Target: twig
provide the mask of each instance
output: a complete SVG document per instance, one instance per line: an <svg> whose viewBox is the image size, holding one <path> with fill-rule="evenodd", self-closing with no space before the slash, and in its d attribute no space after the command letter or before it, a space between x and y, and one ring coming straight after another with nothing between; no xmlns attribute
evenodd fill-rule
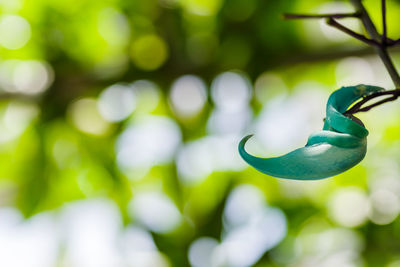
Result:
<svg viewBox="0 0 400 267"><path fill-rule="evenodd" d="M343 18L356 18L360 17L360 13L354 12L352 13L342 13L322 14L297 14L285 13L283 16L284 19L311 19L330 18L340 19Z"/></svg>
<svg viewBox="0 0 400 267"><path fill-rule="evenodd" d="M366 37L351 30L339 23L335 20L332 18L328 18L327 20L327 24L353 37L354 38L359 40L369 45L373 46L377 46L381 45L376 41L371 39L366 38Z"/></svg>
<svg viewBox="0 0 400 267"><path fill-rule="evenodd" d="M387 46L394 46L400 44L400 39L396 40L388 40L391 42L387 43Z"/></svg>
<svg viewBox="0 0 400 267"><path fill-rule="evenodd" d="M376 41L376 42L380 42L382 38L377 31L375 26L372 21L367 11L360 0L350 0L358 12L362 15L360 18L366 30L372 39ZM392 61L389 55L385 46L381 44L380 46L374 46L377 52L385 66L396 88L400 88L400 77L396 70Z"/></svg>
<svg viewBox="0 0 400 267"><path fill-rule="evenodd" d="M386 0L381 0L382 8L382 15L383 31L382 35L379 34L367 11L363 5L361 0L350 0L357 11L354 13L330 14L312 14L308 15L304 14L284 14L284 19L304 19L327 18L327 24L373 47L380 57L386 68L396 88L395 90L378 92L370 95L364 98L344 113L347 114L353 114L359 112L364 112L369 110L384 103L395 100L400 97L400 77L388 53L387 48L389 46L400 44L400 39L396 40L393 40L387 37L386 8ZM370 37L369 39L366 36L359 34L337 22L335 19L347 18L350 17L355 17L361 20L365 29ZM373 99L385 95L392 95L389 97L381 100L368 106L362 107L364 104Z"/></svg>
<svg viewBox="0 0 400 267"><path fill-rule="evenodd" d="M378 106L385 103L396 100L399 96L398 95L394 95L394 96L387 98L370 105L359 109L357 112L364 112L368 111L374 107Z"/></svg>
<svg viewBox="0 0 400 267"><path fill-rule="evenodd" d="M387 31L386 14L386 0L381 0L382 12L382 20L383 30L382 37L382 41L381 41L383 45L386 45L387 41Z"/></svg>
<svg viewBox="0 0 400 267"><path fill-rule="evenodd" d="M31 101L32 100L36 101L36 100L40 99L40 96L24 94L20 93L1 93L0 96L0 101L4 100L15 99Z"/></svg>
<svg viewBox="0 0 400 267"><path fill-rule="evenodd" d="M398 89L394 89L396 90L383 91L372 94L364 98L353 106L353 107L346 111L344 114L354 114L358 112L364 112L369 110L374 107L390 101L392 101L396 99L400 96L400 90ZM382 100L370 105L370 106L363 107L361 106L373 99L385 95L393 95L390 97Z"/></svg>

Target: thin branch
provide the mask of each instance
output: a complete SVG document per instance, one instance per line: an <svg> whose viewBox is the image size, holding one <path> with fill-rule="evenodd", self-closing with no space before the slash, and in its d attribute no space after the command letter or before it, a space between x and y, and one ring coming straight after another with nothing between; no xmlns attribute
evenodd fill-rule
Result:
<svg viewBox="0 0 400 267"><path fill-rule="evenodd" d="M332 18L328 18L327 20L327 24L353 37L354 38L359 40L369 45L373 46L377 46L381 45L376 41L371 39L366 38L366 37L351 30L339 23L335 20Z"/></svg>
<svg viewBox="0 0 400 267"><path fill-rule="evenodd" d="M387 41L387 31L386 14L386 0L381 0L382 12L382 20L383 30L382 37L382 41L381 41L383 45L386 45Z"/></svg>
<svg viewBox="0 0 400 267"><path fill-rule="evenodd" d="M396 100L399 96L398 95L394 95L394 96L387 98L370 105L359 109L357 112L364 112L368 111L373 108L382 104L392 101Z"/></svg>
<svg viewBox="0 0 400 267"><path fill-rule="evenodd" d="M15 99L31 101L36 101L41 98L40 97L40 96L24 94L20 93L0 93L0 101L4 100Z"/></svg>
<svg viewBox="0 0 400 267"><path fill-rule="evenodd" d="M355 12L351 13L342 13L322 14L297 14L285 13L283 16L284 19L311 19L330 18L340 19L343 18L356 18L360 17L360 13Z"/></svg>
<svg viewBox="0 0 400 267"><path fill-rule="evenodd" d="M391 41L387 43L387 46L395 46L399 44L400 44L400 39L396 40L388 40Z"/></svg>
<svg viewBox="0 0 400 267"><path fill-rule="evenodd" d="M377 42L381 42L381 37L377 31L375 26L372 21L367 11L363 5L361 0L350 0L356 9L361 15L361 19L366 30L372 39ZM385 66L396 88L400 88L400 77L389 55L385 46L381 45L379 46L374 46L377 52Z"/></svg>
<svg viewBox="0 0 400 267"><path fill-rule="evenodd" d="M382 91L367 96L353 106L348 110L344 113L347 114L354 114L358 112L362 112L367 111L374 107L390 101L392 101L396 99L400 96L400 92L399 88L394 90ZM385 95L393 95L390 97L382 100L370 105L366 107L362 107L364 104L373 99Z"/></svg>
<svg viewBox="0 0 400 267"><path fill-rule="evenodd" d="M382 35L379 34L376 28L362 2L362 0L350 0L357 11L354 13L330 14L284 14L284 19L314 19L325 18L328 25L329 25L375 48L375 49L385 66L396 88L395 90L383 91L372 94L364 98L344 113L347 114L353 114L359 112L364 112L382 104L395 100L400 97L400 77L387 51L387 46L393 46L399 44L400 40L393 40L387 37L386 8L386 0L381 0L382 8L382 15L383 31ZM366 36L359 34L339 23L334 19L347 18L350 17L359 18L362 22L365 29L370 37L369 39ZM369 101L378 97L386 95L391 95L391 96L364 107L362 106Z"/></svg>

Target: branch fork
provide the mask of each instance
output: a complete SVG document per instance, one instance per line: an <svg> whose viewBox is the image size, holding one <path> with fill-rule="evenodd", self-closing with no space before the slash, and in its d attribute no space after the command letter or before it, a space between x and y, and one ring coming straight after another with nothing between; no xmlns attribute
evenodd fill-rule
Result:
<svg viewBox="0 0 400 267"><path fill-rule="evenodd" d="M367 11L362 3L362 0L350 0L356 11L352 13L311 14L284 14L284 19L326 19L327 25L331 26L368 45L374 48L384 64L394 84L396 89L388 91L377 92L366 97L360 101L347 111L345 114L353 114L359 112L364 112L384 103L395 100L400 96L400 77L388 53L387 48L393 46L400 44L400 39L394 40L388 38L387 34L386 11L386 0L381 0L382 12L382 21L383 27L382 34L379 34ZM344 18L353 18L361 20L364 27L370 38L356 32L339 23L337 20ZM367 102L377 97L383 96L384 95L392 95L369 106L361 107Z"/></svg>

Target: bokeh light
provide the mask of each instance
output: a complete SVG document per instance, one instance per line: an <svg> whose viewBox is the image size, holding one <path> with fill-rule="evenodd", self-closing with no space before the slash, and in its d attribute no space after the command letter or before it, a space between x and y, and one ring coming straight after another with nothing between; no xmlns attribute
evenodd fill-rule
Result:
<svg viewBox="0 0 400 267"><path fill-rule="evenodd" d="M51 68L48 64L42 62L36 61L23 61L17 65L14 71L13 79L16 90L22 93L30 94L34 94L41 93L47 89L53 81L53 72Z"/></svg>
<svg viewBox="0 0 400 267"><path fill-rule="evenodd" d="M159 68L164 64L168 57L168 49L167 45L164 40L160 37L156 35L145 35L134 41L132 45L132 50L131 55L133 61L138 68L148 71L151 71Z"/></svg>
<svg viewBox="0 0 400 267"><path fill-rule="evenodd" d="M234 189L229 196L224 212L224 216L227 227L232 226L238 226L243 224L253 215L259 212L264 208L266 200L264 195L261 190L254 186L250 185L242 185Z"/></svg>
<svg viewBox="0 0 400 267"><path fill-rule="evenodd" d="M171 158L175 153L181 141L181 134L180 130L174 121L165 117L157 116L150 116L148 117L143 117L134 122L126 129L122 133L119 137L116 147L117 161L121 168L127 170L132 169L134 170L147 169L155 165L171 163Z"/></svg>
<svg viewBox="0 0 400 267"><path fill-rule="evenodd" d="M44 92L51 84L53 82L54 76L52 68L46 62L42 62L35 60L29 60L25 61L19 60L7 60L0 63L0 85L2 89L9 92L13 92L32 95Z"/></svg>
<svg viewBox="0 0 400 267"><path fill-rule="evenodd" d="M303 146L304 141L311 133L320 129L323 122L324 106L319 104L323 99L327 99L326 93L320 90L321 85L313 83L306 82L298 84L295 93L290 96L290 98L280 97L275 98L268 102L268 105L264 105L263 109L258 117L256 125L256 136L269 152L275 154L282 154L287 152L288 143L293 148Z"/></svg>
<svg viewBox="0 0 400 267"><path fill-rule="evenodd" d="M117 122L122 120L128 117L132 113L135 108L136 104L136 99L133 90L127 86L117 84L107 88L100 94L98 102L98 106L100 114L108 121L113 122Z"/></svg>
<svg viewBox="0 0 400 267"><path fill-rule="evenodd" d="M130 204L130 210L133 218L136 219L151 231L159 233L166 233L171 231L178 227L182 219L180 214L178 210L174 204L167 196L162 193L154 191L150 191L148 192L141 192L135 195Z"/></svg>
<svg viewBox="0 0 400 267"><path fill-rule="evenodd" d="M69 108L69 117L72 122L76 128L83 132L90 134L97 135L103 135L107 133L110 129L108 123L100 114L97 107L97 101L92 98L84 98L78 100L71 104Z"/></svg>
<svg viewBox="0 0 400 267"><path fill-rule="evenodd" d="M17 101L12 101L5 106L1 107L0 112L0 143L4 143L18 137L25 131L32 121L34 119L39 115L39 111L37 106L33 104L25 102Z"/></svg>
<svg viewBox="0 0 400 267"><path fill-rule="evenodd" d="M370 217L373 222L380 225L390 224L398 215L400 211L400 206L399 197L391 191L387 190L378 190L380 191L373 192L371 196L371 203L372 209Z"/></svg>
<svg viewBox="0 0 400 267"><path fill-rule="evenodd" d="M323 34L328 40L335 42L341 42L352 39L351 37L332 27L327 25L325 21L321 20L320 23L320 27ZM353 11L351 4L347 2L329 2L322 5L318 8L318 12L323 13L333 12L334 13L349 13ZM359 25L358 21L353 19L349 19L347 20L343 20L341 23L347 27L353 29L357 29Z"/></svg>
<svg viewBox="0 0 400 267"><path fill-rule="evenodd" d="M354 227L362 225L368 219L368 215L370 211L370 203L366 194L361 189L357 188L353 188L344 188L339 190L333 195L330 203L328 208L330 215L334 221L343 226L350 227Z"/></svg>
<svg viewBox="0 0 400 267"><path fill-rule="evenodd" d="M31 28L29 22L24 18L20 16L14 15L4 15L0 17L0 45L7 49L13 49L11 50L22 48L20 47L24 47L31 37Z"/></svg>
<svg viewBox="0 0 400 267"><path fill-rule="evenodd" d="M286 218L280 209L267 206L260 190L253 186L247 185L243 185L234 189L228 199L227 205L224 211L225 221L225 232L222 239L222 243L216 249L215 261L217 266L251 266L267 251L279 244L286 235L287 231ZM249 211L247 205L242 203L252 194L250 201L254 204ZM243 217L239 215L248 215Z"/></svg>
<svg viewBox="0 0 400 267"><path fill-rule="evenodd" d="M126 256L129 266L138 267L169 267L170 265L168 260L163 254L158 251L153 239L150 233L143 229L139 227L133 226L129 226L124 232L122 237L122 241L123 251Z"/></svg>
<svg viewBox="0 0 400 267"><path fill-rule="evenodd" d="M7 266L20 267L24 266L35 267L43 266L44 267L50 267L55 265L57 261L59 241L58 233L54 216L50 214L39 214L27 221L23 221L21 214L17 210L11 209L6 209L2 208L0 211L0 233L2 238L0 240L0 250L1 264Z"/></svg>
<svg viewBox="0 0 400 267"><path fill-rule="evenodd" d="M281 98L286 96L288 89L281 77L276 74L267 72L260 75L255 82L255 96L258 102L262 104L266 103L274 98L280 97Z"/></svg>
<svg viewBox="0 0 400 267"><path fill-rule="evenodd" d="M249 125L253 114L251 109L247 107L240 110L230 112L223 109L217 109L213 111L207 123L207 128L210 134L223 134L227 135L232 134L236 135L242 133Z"/></svg>
<svg viewBox="0 0 400 267"><path fill-rule="evenodd" d="M228 111L240 110L247 106L251 98L251 90L249 82L244 76L238 73L232 72L226 72L216 77L212 84L211 93L212 98L216 106L221 109Z"/></svg>
<svg viewBox="0 0 400 267"><path fill-rule="evenodd" d="M187 184L194 184L202 182L207 176L211 174L214 169L213 159L210 155L210 150L212 147L208 141L203 139L187 143L179 150L177 157L177 166L180 176L179 176L182 181Z"/></svg>
<svg viewBox="0 0 400 267"><path fill-rule="evenodd" d="M361 235L357 232L353 230L344 228L333 228L316 218L313 218L304 226L295 242L300 252L295 260L295 263L307 266L334 266L338 264L341 266L359 266L363 263L360 258L360 253L364 248L364 241Z"/></svg>
<svg viewBox="0 0 400 267"><path fill-rule="evenodd" d="M216 14L219 10L223 2L222 0L181 0L181 2L186 11L196 15L203 16L209 16L216 15Z"/></svg>
<svg viewBox="0 0 400 267"><path fill-rule="evenodd" d="M98 29L99 33L110 45L115 46L124 46L128 44L130 33L129 21L127 19L124 14L113 8L109 7L104 9L99 13L98 24Z"/></svg>
<svg viewBox="0 0 400 267"><path fill-rule="evenodd" d="M117 206L110 201L103 199L73 203L65 207L63 214L64 218L63 222L65 231L62 233L65 235L66 247L65 263L74 266L91 266L108 265L112 266L121 264L121 258L117 249L117 234L121 227L121 220Z"/></svg>
<svg viewBox="0 0 400 267"><path fill-rule="evenodd" d="M194 241L191 245L189 249L189 255L188 255L191 266L196 267L205 267L214 266L213 263L213 253L218 245L218 241L212 238L207 237L203 237Z"/></svg>
<svg viewBox="0 0 400 267"><path fill-rule="evenodd" d="M132 84L137 100L137 104L136 109L137 112L146 113L150 113L156 109L159 104L161 96L160 89L155 83L150 81L144 80L140 80L133 83Z"/></svg>
<svg viewBox="0 0 400 267"><path fill-rule="evenodd" d="M362 83L363 84L375 84L375 75L370 63L366 60L361 58L351 57L341 60L338 64L336 70L336 76L337 84L341 86L348 85L354 85Z"/></svg>
<svg viewBox="0 0 400 267"><path fill-rule="evenodd" d="M177 166L180 180L185 184L190 185L195 185L202 182L208 176L213 172L224 171L238 171L243 170L246 166L240 158L235 152L237 148L237 143L240 138L233 135L229 135L227 136L213 136L188 143L179 150L177 158Z"/></svg>
<svg viewBox="0 0 400 267"><path fill-rule="evenodd" d="M185 76L181 77L172 84L170 95L171 105L178 116L185 118L194 116L198 114L202 109L206 102L207 98L207 93L205 85L203 81L197 77L190 75Z"/></svg>

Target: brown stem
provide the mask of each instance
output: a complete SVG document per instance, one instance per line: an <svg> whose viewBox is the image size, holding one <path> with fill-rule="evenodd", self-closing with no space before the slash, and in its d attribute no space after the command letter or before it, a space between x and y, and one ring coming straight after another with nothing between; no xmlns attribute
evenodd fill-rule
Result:
<svg viewBox="0 0 400 267"><path fill-rule="evenodd" d="M400 44L400 39L396 40L392 40L386 45L389 46L395 46L399 44Z"/></svg>
<svg viewBox="0 0 400 267"><path fill-rule="evenodd" d="M386 45L387 41L387 31L386 14L386 0L381 0L382 12L382 19L383 31L381 41L383 45Z"/></svg>
<svg viewBox="0 0 400 267"><path fill-rule="evenodd" d="M327 20L327 24L353 37L354 38L359 40L369 45L374 46L379 46L380 44L374 40L366 38L366 37L351 30L339 23L335 20L332 18L328 18Z"/></svg>
<svg viewBox="0 0 400 267"><path fill-rule="evenodd" d="M386 10L386 0L381 0L382 8L382 15L383 31L382 35L379 34L367 11L362 3L362 0L350 0L357 11L354 13L330 14L313 14L309 15L303 14L285 14L284 19L292 19L327 18L327 24L373 47L383 62L396 88L395 90L378 92L370 95L364 98L347 111L344 114L353 114L359 112L364 112L369 110L384 103L395 100L400 96L400 77L387 51L387 46L393 46L400 43L400 39L395 41L387 37ZM368 38L349 29L336 21L335 19L346 18L349 17L356 17L361 20L365 29L370 37ZM364 104L373 99L385 95L391 95L391 97L386 98L368 106L362 107Z"/></svg>
<svg viewBox="0 0 400 267"><path fill-rule="evenodd" d="M352 12L354 13L342 13L322 14L296 14L286 13L283 15L284 19L311 19L330 18L340 19L343 18L355 18L360 17L360 13L355 12L357 13Z"/></svg>
<svg viewBox="0 0 400 267"><path fill-rule="evenodd" d="M387 51L387 46L393 46L400 43L400 39L397 41L390 41L387 45L388 38L387 38L386 15L386 0L381 0L382 7L383 32L382 36L377 32L376 28L362 2L362 0L350 0L357 11L353 13L316 14L284 14L284 18L289 19L297 19L320 18L328 18L328 24L350 35L355 38L368 44L369 45L373 46L384 64L396 88L400 88L400 77ZM369 39L345 27L334 20L336 18L345 18L354 17L360 18L371 39Z"/></svg>
<svg viewBox="0 0 400 267"><path fill-rule="evenodd" d="M377 42L381 42L381 37L377 31L375 26L372 21L367 11L363 5L361 0L350 0L356 9L361 15L360 19L371 38ZM386 68L396 88L400 88L400 77L389 55L385 46L381 44L380 46L375 46L375 49L380 57Z"/></svg>
<svg viewBox="0 0 400 267"><path fill-rule="evenodd" d="M364 112L368 111L374 107L378 106L385 103L396 100L399 96L398 95L394 95L394 96L387 98L370 105L359 109L357 112Z"/></svg>
<svg viewBox="0 0 400 267"><path fill-rule="evenodd" d="M364 112L369 110L377 106L387 102L392 101L396 99L400 96L400 90L398 89L394 89L396 90L383 91L372 94L364 98L349 109L343 114L354 114L358 112ZM373 99L385 95L393 95L390 97L382 100L368 106L364 107L362 107L364 104Z"/></svg>
<svg viewBox="0 0 400 267"><path fill-rule="evenodd" d="M30 95L19 93L1 93L0 96L0 101L4 100L15 99L30 101L36 101L42 97L40 96Z"/></svg>

